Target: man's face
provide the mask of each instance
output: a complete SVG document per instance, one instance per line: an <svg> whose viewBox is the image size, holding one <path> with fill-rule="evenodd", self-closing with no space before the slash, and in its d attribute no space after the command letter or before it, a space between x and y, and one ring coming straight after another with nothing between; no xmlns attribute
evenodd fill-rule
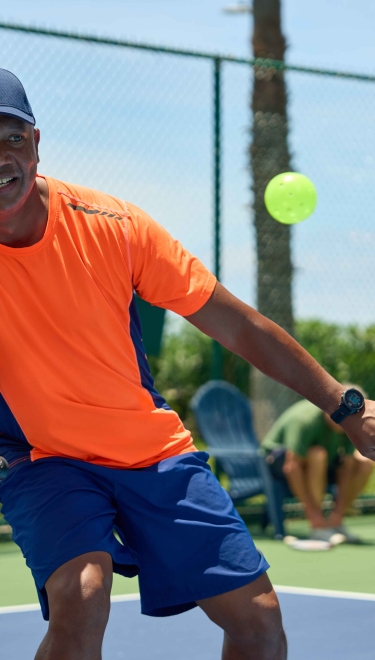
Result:
<svg viewBox="0 0 375 660"><path fill-rule="evenodd" d="M16 118L0 115L0 222L2 211L15 211L21 207L28 197L34 184L39 160L38 155L38 147L40 136L39 130L35 129L32 125Z"/></svg>

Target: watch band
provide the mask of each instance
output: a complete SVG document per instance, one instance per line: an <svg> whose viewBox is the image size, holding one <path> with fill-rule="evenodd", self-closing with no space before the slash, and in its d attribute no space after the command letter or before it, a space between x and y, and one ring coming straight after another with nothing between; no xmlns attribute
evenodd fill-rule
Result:
<svg viewBox="0 0 375 660"><path fill-rule="evenodd" d="M330 416L333 421L338 424L342 422L346 417L352 414L352 411L343 403L341 403L338 409Z"/></svg>

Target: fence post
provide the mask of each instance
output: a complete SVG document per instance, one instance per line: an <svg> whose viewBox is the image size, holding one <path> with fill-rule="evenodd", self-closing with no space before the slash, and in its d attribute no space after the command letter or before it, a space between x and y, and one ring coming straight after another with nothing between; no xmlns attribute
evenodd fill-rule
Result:
<svg viewBox="0 0 375 660"><path fill-rule="evenodd" d="M221 77L222 61L220 57L213 60L214 66L214 82L213 105L213 156L214 174L213 178L214 196L214 274L220 282L221 275L221 146ZM212 353L211 378L216 379L221 379L223 375L223 357L221 345L213 340Z"/></svg>

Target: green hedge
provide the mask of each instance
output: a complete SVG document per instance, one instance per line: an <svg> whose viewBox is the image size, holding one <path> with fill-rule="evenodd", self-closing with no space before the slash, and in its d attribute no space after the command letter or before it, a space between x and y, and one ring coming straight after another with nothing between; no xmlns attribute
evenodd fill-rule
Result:
<svg viewBox="0 0 375 660"><path fill-rule="evenodd" d="M183 322L179 333L168 334L164 337L162 349L159 357L150 357L149 361L158 391L164 396L168 403L180 416L184 420L191 419L189 408L189 403L196 390L211 378L212 340L187 322ZM249 385L250 364L223 348L223 375L225 380L235 384L242 391L248 394Z"/></svg>
<svg viewBox="0 0 375 660"><path fill-rule="evenodd" d="M335 324L330 324L317 320L299 321L296 326L296 336L298 340L321 365L333 376L341 382L352 382L362 386L370 398L375 399L375 324L364 328L355 325L343 326Z"/></svg>
<svg viewBox="0 0 375 660"><path fill-rule="evenodd" d="M369 397L375 399L375 324L365 328L353 325L347 326L327 323L319 320L307 320L296 322L296 338L325 369L341 382L351 382L361 385L366 391ZM190 419L189 402L197 388L211 378L211 359L212 341L186 322L181 326L179 333L165 334L161 355L157 358L150 358L151 368L155 378L157 388L170 404L184 420ZM224 349L224 379L236 385L245 394L249 394L249 382L250 366L243 360Z"/></svg>

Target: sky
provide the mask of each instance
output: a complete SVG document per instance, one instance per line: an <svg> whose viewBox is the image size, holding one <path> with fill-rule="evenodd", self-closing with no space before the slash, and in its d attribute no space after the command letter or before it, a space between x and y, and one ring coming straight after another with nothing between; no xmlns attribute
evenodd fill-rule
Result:
<svg viewBox="0 0 375 660"><path fill-rule="evenodd" d="M24 80L42 129L42 161L51 175L105 190L141 205L212 269L211 108L212 73L209 64L130 51L117 51L59 41L37 40L7 33L2 42L1 65L14 71ZM309 175L318 187L318 209L312 218L293 230L294 305L297 318L319 317L332 322L369 324L375 322L375 306L372 300L372 282L375 275L375 225L372 214L375 177L374 85L288 73L290 138L294 169ZM233 0L146 0L128 1L14 0L0 14L0 21L113 37L168 46L249 57L250 53L251 15L223 13L223 8ZM251 204L247 156L250 81L247 68L227 64L223 77L223 283L242 299L255 305L255 252L249 212ZM354 72L375 73L375 4L367 0L315 0L307 3L300 0L286 0L283 4L283 29L289 45L287 55L288 63ZM104 133L101 126L110 111L113 120ZM72 157L79 147L81 155L72 168ZM107 165L100 171L98 158ZM55 130L63 121L64 132ZM126 131L121 128L126 116Z"/></svg>

